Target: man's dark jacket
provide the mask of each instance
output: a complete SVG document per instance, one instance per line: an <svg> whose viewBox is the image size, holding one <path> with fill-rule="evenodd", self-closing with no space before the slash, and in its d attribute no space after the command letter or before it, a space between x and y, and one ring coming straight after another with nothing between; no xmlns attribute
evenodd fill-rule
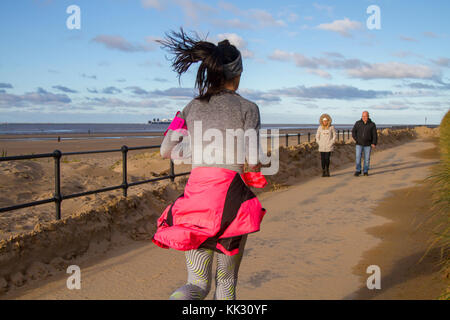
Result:
<svg viewBox="0 0 450 320"><path fill-rule="evenodd" d="M357 145L368 146L372 144L376 145L378 139L376 126L374 122L373 123L369 117L367 123L364 123L362 119L356 122L352 130L352 136L355 141Z"/></svg>

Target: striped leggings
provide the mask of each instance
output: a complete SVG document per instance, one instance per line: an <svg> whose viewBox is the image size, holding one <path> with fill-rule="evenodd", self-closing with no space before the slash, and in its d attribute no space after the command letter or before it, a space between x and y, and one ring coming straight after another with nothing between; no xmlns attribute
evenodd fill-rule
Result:
<svg viewBox="0 0 450 320"><path fill-rule="evenodd" d="M198 248L200 249L190 250L185 252L188 275L187 283L173 292L169 299L172 300L202 300L207 296L211 288L212 264L214 254L214 250L205 248ZM217 253L217 267L215 279L215 289L214 300L236 300L236 288L238 276L238 272L242 257L247 235L243 235L240 245L239 253L232 256L228 256L222 253Z"/></svg>

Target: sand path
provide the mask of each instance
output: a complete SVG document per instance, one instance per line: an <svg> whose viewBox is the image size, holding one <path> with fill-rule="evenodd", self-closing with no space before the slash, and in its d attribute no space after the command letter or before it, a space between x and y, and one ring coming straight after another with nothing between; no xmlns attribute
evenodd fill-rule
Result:
<svg viewBox="0 0 450 320"><path fill-rule="evenodd" d="M363 286L360 278L352 273L352 269L359 261L363 252L373 247L380 241L367 233L364 229L389 221L370 213L391 190L412 186L429 174L429 169L436 161L415 156L416 152L432 148L433 143L415 140L396 147L372 154L370 177L353 177L354 165L333 172L330 178L317 177L286 189L262 194L259 198L268 212L264 219L261 231L249 236L239 276L238 299L335 299L352 298L353 293ZM167 299L173 290L185 283L186 272L183 252L160 249L149 241L135 243L121 247L98 257L88 259L80 264L82 284L81 290L68 290L66 286L67 275L63 273L6 294L3 298L36 299ZM212 298L214 287L207 299ZM370 263L377 264L377 260Z"/></svg>

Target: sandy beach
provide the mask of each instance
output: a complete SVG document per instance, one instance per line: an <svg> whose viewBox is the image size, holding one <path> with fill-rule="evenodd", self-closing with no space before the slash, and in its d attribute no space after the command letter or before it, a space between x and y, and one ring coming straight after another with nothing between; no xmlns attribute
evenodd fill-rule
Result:
<svg viewBox="0 0 450 320"><path fill-rule="evenodd" d="M437 159L419 154L435 147L434 143L423 138L435 134L433 130L415 130L419 137L415 140L410 133L397 133L386 131L381 138L380 146L371 159L371 175L367 177L352 177L354 145L349 142L340 144L332 157L332 177L326 178L318 177L318 156L313 144L305 144L280 149L281 170L276 176L270 177L268 190L257 190L262 205L268 210L260 232L250 235L241 266L237 295L239 299L356 299L372 297L365 286L366 276L361 271L367 265L380 265L382 274L382 293L395 298L418 298L403 292L402 296L392 292L399 277L408 277L403 273L383 288L384 274L392 274L392 266L396 261L416 253L400 247L390 250L390 258L383 253L370 251L384 243L384 239L370 230L399 220L397 215L378 214L383 203L397 190L415 187L429 175L431 167L437 163ZM148 240L154 230L154 223L163 208L182 191L186 178L177 178L174 183L164 181L130 190L128 199L114 198L114 193L100 196L97 201L82 199L71 208L62 206L67 218L53 223L54 205L49 205L48 212L41 209L40 219L48 220L34 225L35 219L32 211L21 220L9 224L9 238L0 242L0 292L3 287L2 299L166 299L173 290L184 283L186 274L183 252L158 248ZM143 166L148 164L158 175L168 167L155 168L162 163L157 153L143 153L129 162L139 178L150 170ZM66 286L67 275L64 270L71 264L79 265L82 271L82 290L68 290ZM422 298L435 299L439 293L441 282L431 276L426 280L430 289ZM90 173L86 171L78 177L80 182L87 176L96 181L92 175L114 177L114 170L97 168ZM72 172L67 175L72 182L82 168L78 162L69 162ZM423 242L426 231L418 238L411 237L408 247L420 252L424 248L416 246L414 241ZM102 166L113 166L115 159L102 158ZM411 229L398 229L391 233L397 237ZM403 215L402 221L410 221L417 212ZM8 219L2 216L2 235ZM404 269L415 262L411 257L404 265ZM120 170L115 177L120 184ZM71 245L61 245L62 239ZM42 177L33 177L37 183ZM212 299L213 289L207 299ZM18 230L25 231L17 235Z"/></svg>

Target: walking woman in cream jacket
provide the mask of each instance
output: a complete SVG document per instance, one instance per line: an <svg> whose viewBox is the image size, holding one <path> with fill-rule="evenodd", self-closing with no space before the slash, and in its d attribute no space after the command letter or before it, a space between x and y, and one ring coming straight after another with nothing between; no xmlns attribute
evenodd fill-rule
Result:
<svg viewBox="0 0 450 320"><path fill-rule="evenodd" d="M331 117L327 114L321 114L319 122L320 124L317 130L316 135L316 141L319 147L318 150L321 155L322 177L329 177L330 175L329 169L331 152L332 152L334 148L334 144L336 140L336 132L334 126L331 125L332 121Z"/></svg>

